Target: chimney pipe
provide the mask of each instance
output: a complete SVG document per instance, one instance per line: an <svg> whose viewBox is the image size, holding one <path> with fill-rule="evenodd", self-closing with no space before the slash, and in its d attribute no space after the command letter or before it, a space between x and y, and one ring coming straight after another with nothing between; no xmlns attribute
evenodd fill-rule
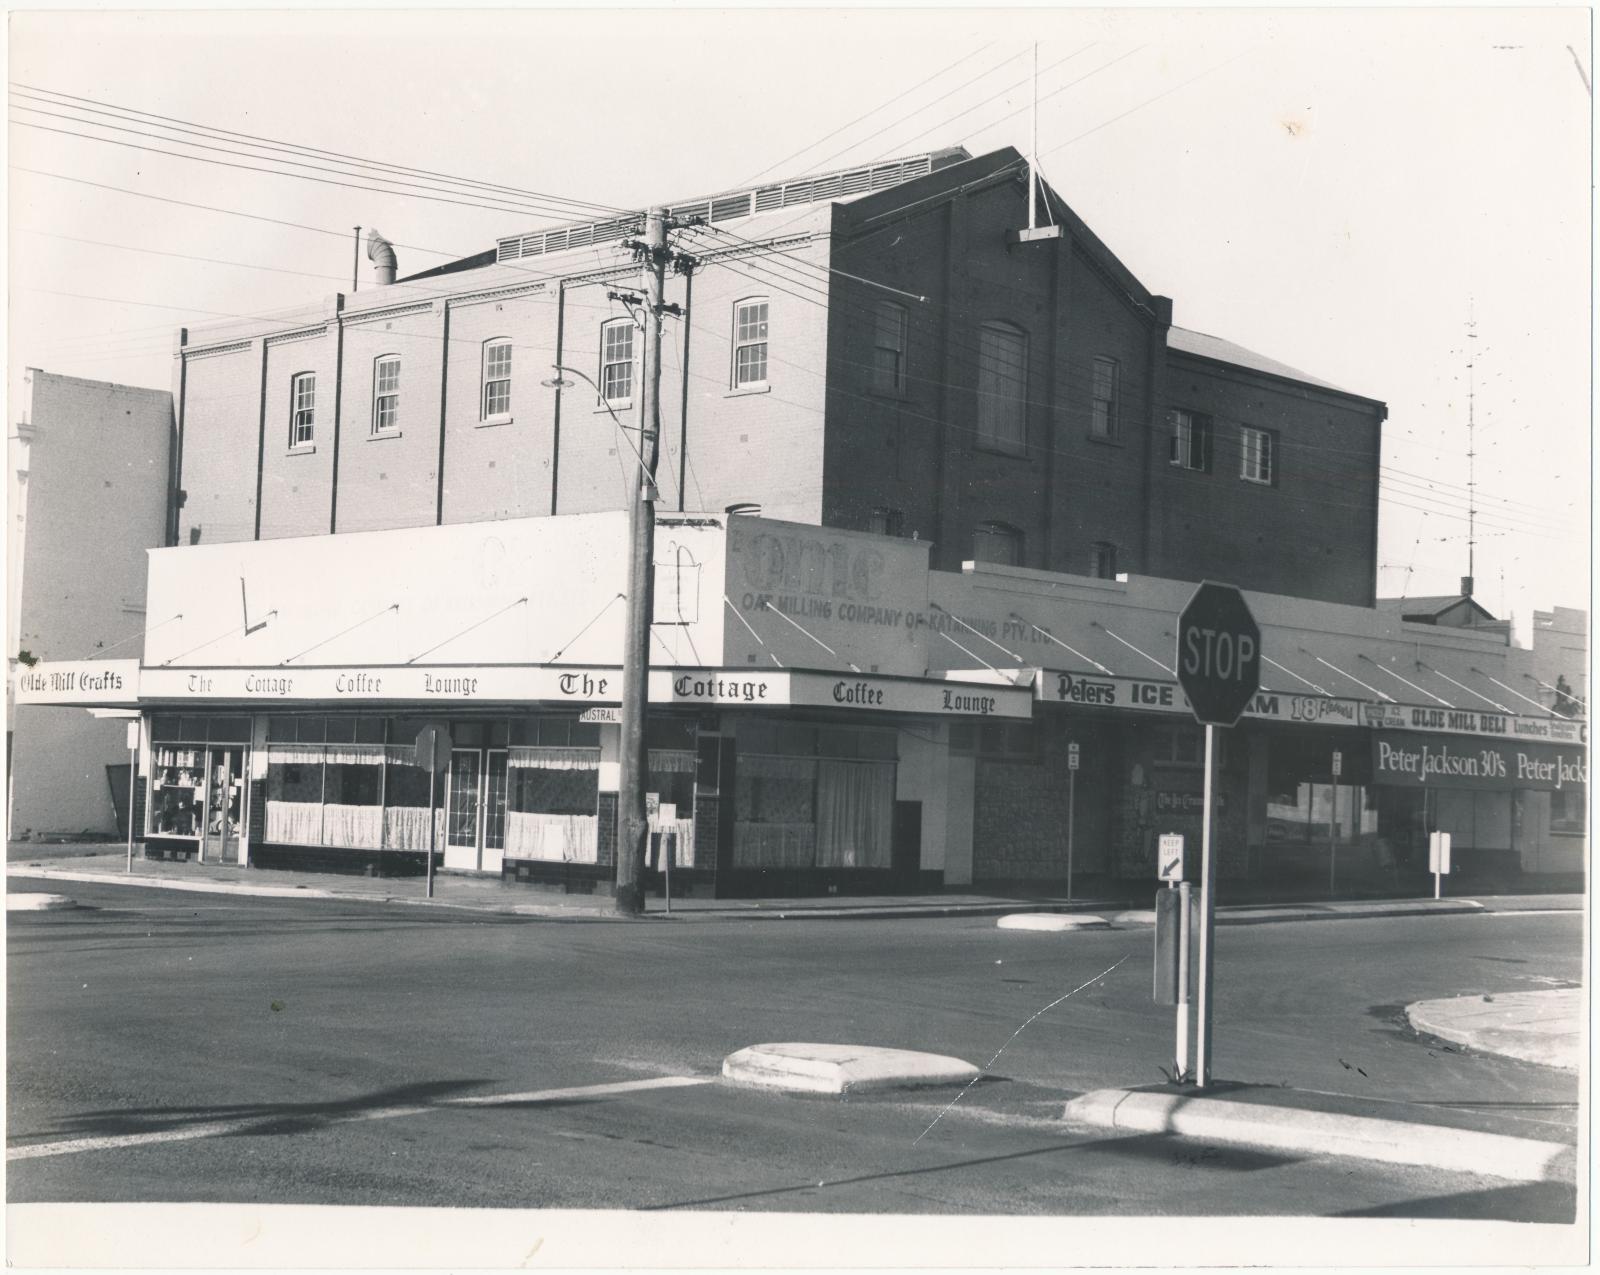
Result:
<svg viewBox="0 0 1600 1275"><path fill-rule="evenodd" d="M394 284L396 275L397 259L393 246L374 228L369 231L367 242L367 255L374 264L375 280L379 286Z"/></svg>
<svg viewBox="0 0 1600 1275"><path fill-rule="evenodd" d="M1462 596L1470 599L1473 595L1474 578L1471 576L1463 576L1461 579L1460 591Z"/></svg>

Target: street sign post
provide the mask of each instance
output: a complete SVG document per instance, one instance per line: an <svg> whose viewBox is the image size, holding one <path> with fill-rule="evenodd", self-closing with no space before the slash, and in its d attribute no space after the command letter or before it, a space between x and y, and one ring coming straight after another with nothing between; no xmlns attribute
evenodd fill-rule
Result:
<svg viewBox="0 0 1600 1275"><path fill-rule="evenodd" d="M1330 785L1330 883L1329 887L1330 897L1335 897L1335 878L1338 828L1338 781L1342 771L1342 753L1335 749L1332 753L1331 771L1334 782Z"/></svg>
<svg viewBox="0 0 1600 1275"><path fill-rule="evenodd" d="M137 769L137 752L140 744L141 724L139 718L128 722L126 740L130 759L127 829L127 847L126 870L131 875L133 858L135 794L138 780Z"/></svg>
<svg viewBox="0 0 1600 1275"><path fill-rule="evenodd" d="M1451 834L1447 832L1434 831L1429 834L1429 867L1435 877L1435 899L1441 898L1441 875L1450 873Z"/></svg>
<svg viewBox="0 0 1600 1275"><path fill-rule="evenodd" d="M1205 725L1204 789L1199 950L1199 1008L1196 1047L1195 1083L1203 1089L1210 1081L1213 1016L1213 955L1216 864L1212 849L1212 820L1214 769L1214 727L1233 727L1260 687L1261 633L1239 589L1207 580L1198 587L1178 619L1175 662L1178 679L1197 720Z"/></svg>
<svg viewBox="0 0 1600 1275"><path fill-rule="evenodd" d="M453 741L444 727L428 723L420 730L415 742L416 766L429 770L429 833L426 869L426 897L433 898L434 862L436 847L437 822L435 812L435 779L448 767Z"/></svg>
<svg viewBox="0 0 1600 1275"><path fill-rule="evenodd" d="M1066 898L1070 902L1073 896L1073 870L1075 819L1075 782L1080 763L1080 744L1075 741L1069 741L1067 756L1069 779L1069 806L1067 826L1067 879Z"/></svg>
<svg viewBox="0 0 1600 1275"><path fill-rule="evenodd" d="M1161 881L1171 884L1181 881L1183 877L1183 869L1184 839L1181 833L1165 833L1158 836L1158 874Z"/></svg>

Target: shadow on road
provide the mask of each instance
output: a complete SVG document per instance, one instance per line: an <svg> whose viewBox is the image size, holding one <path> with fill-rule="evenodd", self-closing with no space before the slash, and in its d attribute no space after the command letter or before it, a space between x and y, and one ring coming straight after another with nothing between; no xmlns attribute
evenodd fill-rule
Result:
<svg viewBox="0 0 1600 1275"><path fill-rule="evenodd" d="M1556 1182L1514 1184L1383 1204L1339 1213L1333 1216L1352 1218L1397 1217L1570 1224L1576 1220L1576 1191L1572 1185Z"/></svg>
<svg viewBox="0 0 1600 1275"><path fill-rule="evenodd" d="M1294 1159L1228 1148L1198 1146L1168 1135L1152 1134L1078 1143L1057 1143L1024 1151L830 1180L641 1207L641 1212L718 1206L735 1202L803 1193L982 1167L996 1164L1076 1152L1120 1152L1146 1160L1160 1160L1171 1164L1251 1171L1292 1163Z"/></svg>

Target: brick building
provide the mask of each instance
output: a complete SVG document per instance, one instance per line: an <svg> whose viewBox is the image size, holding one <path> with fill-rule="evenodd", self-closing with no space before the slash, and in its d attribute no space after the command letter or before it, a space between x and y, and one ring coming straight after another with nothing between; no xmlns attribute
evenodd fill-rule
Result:
<svg viewBox="0 0 1600 1275"><path fill-rule="evenodd" d="M1145 880L1161 831L1199 831L1200 737L1171 673L1171 628L1196 579L1218 576L1249 590L1272 671L1222 751L1218 812L1223 880L1326 881L1334 867L1384 889L1414 878L1428 829L1447 826L1464 858L1493 871L1578 871L1583 845L1560 841L1585 782L1586 724L1495 699L1527 663L1500 635L1418 625L1374 607L1381 405L1225 341L1174 326L1172 302L1149 292L1053 192L1043 192L1046 227L1025 232L1026 165L1009 149L976 158L954 150L674 205L685 268L668 282L647 781L689 884L729 895L1061 879L1069 821L1083 874ZM137 822L149 847L266 865L310 859L415 868L435 832L447 865L591 889L614 871L625 508L636 486L628 429L639 427L636 216L513 235L473 258L286 314L183 330L174 353L178 440L168 548L150 555L150 622L143 658L114 670L62 668L34 675L35 699L137 708L146 723ZM425 721L446 724L455 746L432 817L411 741Z"/></svg>
<svg viewBox="0 0 1600 1275"><path fill-rule="evenodd" d="M664 360L662 492L679 511L753 503L772 517L929 540L936 569L976 560L1095 575L1224 576L1244 586L1366 606L1374 600L1379 446L1384 407L1223 341L1171 326L1172 302L1151 293L1051 191L1044 204L1061 235L1022 243L1027 170L1013 150L973 159L958 151L689 202L672 210L708 223L675 237L697 266L669 279L668 301L681 306ZM622 508L628 483L610 413L635 426L640 341L619 293L638 277L623 239L639 227L621 220L509 237L488 254L381 289L335 296L296 315L186 330L176 355L181 494L174 539L188 544ZM551 363L573 367L606 391L546 389Z"/></svg>

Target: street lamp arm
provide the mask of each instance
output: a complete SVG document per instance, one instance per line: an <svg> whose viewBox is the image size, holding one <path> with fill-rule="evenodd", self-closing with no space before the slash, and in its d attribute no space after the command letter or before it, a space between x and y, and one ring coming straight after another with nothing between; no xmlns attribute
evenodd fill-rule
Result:
<svg viewBox="0 0 1600 1275"><path fill-rule="evenodd" d="M558 375L540 382L545 386L559 389L572 387L572 382L563 380L561 375L569 373L578 377L594 389L602 406L611 417L617 429L632 451L639 463L644 485L650 487L651 499L655 498L655 480L639 447L630 436L629 429L619 418L594 380L579 369L559 364L551 364ZM640 426L641 439L650 433Z"/></svg>

